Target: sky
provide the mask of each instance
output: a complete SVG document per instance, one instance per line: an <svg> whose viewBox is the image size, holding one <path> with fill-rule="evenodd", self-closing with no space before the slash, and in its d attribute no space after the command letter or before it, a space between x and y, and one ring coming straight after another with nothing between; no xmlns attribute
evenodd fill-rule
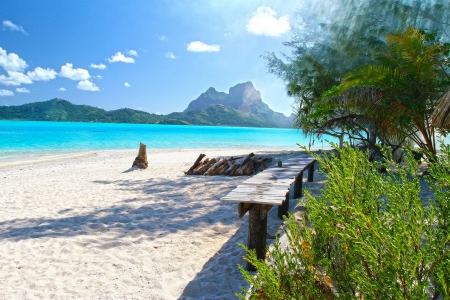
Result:
<svg viewBox="0 0 450 300"><path fill-rule="evenodd" d="M256 89L260 91L264 102L274 110L290 115L294 100L286 95L285 85L281 79L269 73L263 55L267 52L274 52L281 57L283 53L289 54L291 50L282 44L291 38L300 1L254 0L171 0L122 1L90 0L71 1L49 0L1 0L0 8L0 105L16 105L59 98L67 100L75 104L85 104L109 110L127 107L153 113L167 114L176 111L183 111L189 103L210 87L222 92L228 92L230 87L243 82L252 81Z"/></svg>

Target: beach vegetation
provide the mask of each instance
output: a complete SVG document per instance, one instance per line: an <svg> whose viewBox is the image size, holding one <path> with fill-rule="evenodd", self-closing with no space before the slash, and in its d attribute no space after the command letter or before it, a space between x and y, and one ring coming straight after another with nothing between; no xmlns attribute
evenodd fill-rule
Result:
<svg viewBox="0 0 450 300"><path fill-rule="evenodd" d="M348 144L341 148L334 144L337 152L329 156L312 154L318 161L327 181L321 195L313 196L306 191L305 211L301 217L292 215L287 218L287 245L280 242L279 237L270 250L266 260L258 260L255 252L247 250L246 260L256 267L257 274L251 273L240 267L241 273L251 286L251 290L242 289L242 293L238 295L241 299L448 299L450 295L450 191L450 145L443 145L441 154L429 162L429 174L420 179L417 162L409 151L401 165L392 159L389 148L381 147L385 158L382 162L369 161L370 152L352 148ZM421 199L421 180L426 180L433 194L429 199ZM380 164L386 169L385 173L379 172Z"/></svg>
<svg viewBox="0 0 450 300"><path fill-rule="evenodd" d="M337 6L343 9L338 17L331 15L329 23L309 24L307 19L290 41L285 44L292 49L292 55L281 58L273 53L266 54L269 71L286 81L287 92L297 100L294 108L296 117L294 126L313 139L321 139L323 134L338 137L342 147L344 138L348 138L351 144L372 150L372 158L382 155L378 144L389 146L394 153L401 148L408 148L412 141L425 150L435 153L436 147L434 126L430 117L442 96L449 89L449 37L448 26L450 18L450 10L442 2L428 1L382 1L371 0L362 2L347 0L339 0Z"/></svg>

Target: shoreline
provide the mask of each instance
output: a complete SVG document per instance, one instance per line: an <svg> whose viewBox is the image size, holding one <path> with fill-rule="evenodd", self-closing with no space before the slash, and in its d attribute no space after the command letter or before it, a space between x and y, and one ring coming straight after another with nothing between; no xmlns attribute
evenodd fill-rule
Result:
<svg viewBox="0 0 450 300"><path fill-rule="evenodd" d="M93 298L194 299L232 299L240 286L247 287L236 265L245 263L242 257L245 253L237 244L247 241L247 216L239 220L236 205L218 200L249 177L199 176L187 176L182 172L189 168L201 152L209 157L241 155L253 152L260 155L269 154L277 161L296 155L301 151L270 149L147 149L149 169L139 170L130 168L139 150L122 150L91 151L80 154L4 164L0 166L2 191L0 218L0 261L3 267L0 272L1 296L5 298ZM277 218L276 208L269 212L268 231L273 235L284 221Z"/></svg>
<svg viewBox="0 0 450 300"><path fill-rule="evenodd" d="M28 153L27 155L23 155L11 157L4 157L0 156L0 168L16 165L29 164L34 164L75 158L93 155L99 153L118 152L129 153L134 152L138 153L138 147L135 149L111 149L89 150L66 150L44 151L36 151L36 154L31 151L22 151ZM301 152L304 151L299 148L295 150L291 149L288 150L275 148L259 148L256 150L252 148L201 148L155 148L153 149L147 148L147 154L163 152L165 153L178 152L187 152L196 151L199 153L205 153L208 157L208 152L214 153L218 152L223 153L221 152L239 153L243 151L263 153ZM323 150L328 150L328 148L311 148L312 151ZM226 155L228 154L220 154L222 155L229 156L234 154Z"/></svg>

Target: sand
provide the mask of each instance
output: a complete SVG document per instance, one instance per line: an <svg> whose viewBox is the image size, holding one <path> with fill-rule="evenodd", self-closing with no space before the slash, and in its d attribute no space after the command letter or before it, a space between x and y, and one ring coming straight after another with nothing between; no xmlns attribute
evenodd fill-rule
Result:
<svg viewBox="0 0 450 300"><path fill-rule="evenodd" d="M200 176L187 176L183 174L198 157L200 150L176 150L148 150L149 168L145 170L129 169L138 150L104 151L49 157L21 162L7 162L0 165L0 299L69 299L235 299L234 295L241 287L248 288L236 265L244 265L244 252L236 243L246 243L248 215L239 220L236 204L218 201L248 177ZM282 160L297 155L296 151L245 149L212 150L202 151L209 157L246 154L252 151L259 154L265 153ZM275 234L283 222L276 217L276 209L272 209L269 215L269 234Z"/></svg>

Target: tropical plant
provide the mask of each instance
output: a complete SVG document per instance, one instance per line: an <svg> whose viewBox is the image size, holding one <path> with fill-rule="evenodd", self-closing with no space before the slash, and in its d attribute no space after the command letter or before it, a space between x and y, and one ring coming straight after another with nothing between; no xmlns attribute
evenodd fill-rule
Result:
<svg viewBox="0 0 450 300"><path fill-rule="evenodd" d="M348 136L353 140L376 150L376 143L389 145L395 150L407 139L392 127L390 123L371 118L371 113L367 114L367 102L376 102L379 95L378 90L368 91L360 88L340 97L329 98L321 96L334 85L338 85L343 77L350 71L372 62L373 54L385 50L385 40L388 33L403 29L409 25L419 28L428 28L433 32L440 32L443 39L448 41L450 37L448 30L450 23L450 0L430 0L417 1L409 0L370 0L364 1L338 0L332 1L317 2L316 6L321 18L318 24L300 12L301 26L296 30L292 40L286 43L292 50L292 55L279 58L273 53L266 54L269 70L281 78L286 82L287 92L296 99L294 110L297 116L294 127L300 129L307 135L319 137L324 134L339 137L342 141L344 136ZM310 5L309 15L314 9L315 5Z"/></svg>
<svg viewBox="0 0 450 300"><path fill-rule="evenodd" d="M409 27L406 31L388 35L386 41L387 47L386 51L382 51L375 54L374 59L375 63L359 67L345 75L340 84L326 92L324 96L340 96L356 87L359 94L362 89L377 95L369 101L355 99L358 107L363 108L364 113L360 119L369 121L378 125L378 130L382 132L384 137L407 137L414 141L420 148L429 151L432 155L436 155L436 130L432 123L431 115L436 107L440 98L450 83L447 65L448 53L447 46L429 38L425 32Z"/></svg>
<svg viewBox="0 0 450 300"><path fill-rule="evenodd" d="M305 204L307 211L299 223L292 214L287 221L288 247L282 247L279 238L269 252L267 261L258 260L254 251L247 251L246 260L257 267L258 274L252 274L240 268L245 280L253 287L249 291L242 289L240 299L321 299L448 299L450 295L450 217L450 146L443 146L442 156L430 162L430 174L426 178L435 196L430 199L420 199L421 186L416 163L411 153L407 154L406 164L401 166L392 160L388 150L384 149L386 160L382 163L387 170L386 174L378 172L379 163L369 161L369 153L346 146L340 150L334 145L339 155L321 157L313 154L328 180L321 196L315 197L306 192L307 200Z"/></svg>

